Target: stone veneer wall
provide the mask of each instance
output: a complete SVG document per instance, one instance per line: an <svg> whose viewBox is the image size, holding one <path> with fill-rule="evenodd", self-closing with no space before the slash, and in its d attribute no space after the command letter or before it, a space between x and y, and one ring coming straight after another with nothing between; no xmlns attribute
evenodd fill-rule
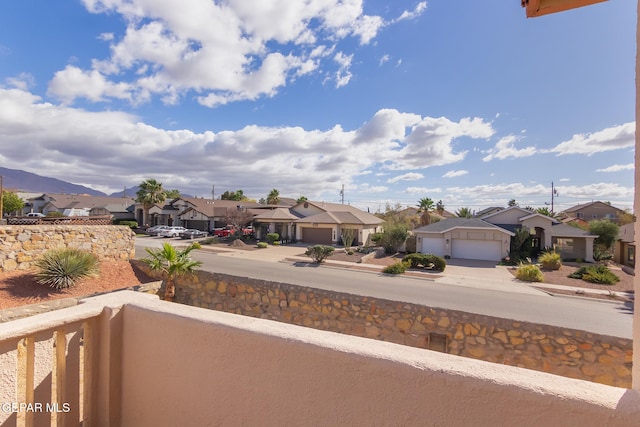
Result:
<svg viewBox="0 0 640 427"><path fill-rule="evenodd" d="M0 226L0 272L31 268L34 260L41 254L50 249L65 247L71 247L91 251L101 260L128 260L135 257L135 235L129 226L101 225L17 225L15 226Z"/></svg>
<svg viewBox="0 0 640 427"><path fill-rule="evenodd" d="M422 348L441 349L451 354L531 369L626 388L631 388L632 340L599 335L582 331L516 321L488 316L367 297L213 273L198 271L195 275L180 277L176 284L176 302L189 305L288 323ZM140 269L154 275L141 263Z"/></svg>

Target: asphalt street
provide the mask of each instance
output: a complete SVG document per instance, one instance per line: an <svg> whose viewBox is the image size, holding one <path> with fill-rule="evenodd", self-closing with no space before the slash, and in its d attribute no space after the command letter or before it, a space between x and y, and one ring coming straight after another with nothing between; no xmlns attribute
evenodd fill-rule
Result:
<svg viewBox="0 0 640 427"><path fill-rule="evenodd" d="M307 263L258 261L224 256L211 251L193 251L193 257L203 262L202 270L247 277L391 300L421 304L436 308L444 308L529 322L563 327L619 337L632 338L633 305L575 297L552 296L545 294L523 294L484 288L468 278L469 286L449 285L425 279L405 276L390 276L375 272L369 272L326 266L317 266ZM136 257L145 257L144 246L156 246L161 242L138 239L136 246Z"/></svg>

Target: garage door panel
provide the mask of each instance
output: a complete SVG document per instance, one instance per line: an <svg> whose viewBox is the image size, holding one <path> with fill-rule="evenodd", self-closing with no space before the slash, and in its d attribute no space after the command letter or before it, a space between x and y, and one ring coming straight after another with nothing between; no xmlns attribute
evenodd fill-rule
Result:
<svg viewBox="0 0 640 427"><path fill-rule="evenodd" d="M437 255L438 256L444 256L445 247L443 238L422 238L421 253Z"/></svg>
<svg viewBox="0 0 640 427"><path fill-rule="evenodd" d="M328 228L314 228L302 227L302 242L307 243L325 244L329 245L332 244L332 229Z"/></svg>
<svg viewBox="0 0 640 427"><path fill-rule="evenodd" d="M501 242L499 241L476 240L460 239L452 239L452 258L471 259L479 260L500 261L501 259Z"/></svg>

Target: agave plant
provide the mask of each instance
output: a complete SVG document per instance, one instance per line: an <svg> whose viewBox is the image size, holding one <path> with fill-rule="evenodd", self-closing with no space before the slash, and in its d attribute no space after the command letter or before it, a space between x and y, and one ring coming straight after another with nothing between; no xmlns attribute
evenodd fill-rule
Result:
<svg viewBox="0 0 640 427"><path fill-rule="evenodd" d="M142 259L152 270L161 272L165 278L165 289L164 300L169 301L173 301L175 294L175 278L180 275L185 274L190 274L203 263L192 259L189 253L200 245L193 244L183 249L178 250L169 243L164 243L161 248L145 248L150 257Z"/></svg>
<svg viewBox="0 0 640 427"><path fill-rule="evenodd" d="M36 274L36 279L38 283L49 286L56 289L63 289L71 287L79 280L97 275L99 271L99 262L96 256L89 252L73 248L64 248L60 249L56 249L46 252L38 259L34 263L38 271Z"/></svg>

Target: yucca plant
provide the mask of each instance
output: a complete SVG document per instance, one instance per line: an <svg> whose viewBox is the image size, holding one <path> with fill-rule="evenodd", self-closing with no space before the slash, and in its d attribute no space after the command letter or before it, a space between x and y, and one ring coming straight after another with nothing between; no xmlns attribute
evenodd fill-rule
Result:
<svg viewBox="0 0 640 427"><path fill-rule="evenodd" d="M95 276L99 273L99 262L96 256L89 252L73 248L64 248L60 249L56 249L46 252L38 259L34 263L37 269L36 278L37 282L59 290L71 287L78 281L84 278Z"/></svg>
<svg viewBox="0 0 640 427"><path fill-rule="evenodd" d="M146 252L151 256L142 259L152 270L161 272L165 278L165 287L164 300L169 301L173 301L175 294L175 278L180 275L193 273L196 268L202 265L202 261L193 260L190 255L191 250L197 249L198 244L193 244L183 249L178 250L169 243L164 243L161 248L146 248Z"/></svg>

